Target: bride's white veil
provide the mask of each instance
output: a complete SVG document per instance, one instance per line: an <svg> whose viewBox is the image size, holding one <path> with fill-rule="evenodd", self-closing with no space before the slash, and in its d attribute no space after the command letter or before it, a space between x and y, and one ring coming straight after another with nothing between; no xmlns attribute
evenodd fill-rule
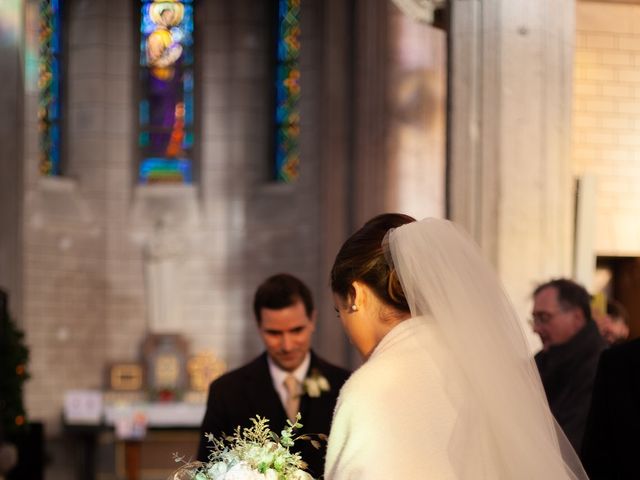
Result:
<svg viewBox="0 0 640 480"><path fill-rule="evenodd" d="M576 454L550 412L537 369L529 351L521 324L495 273L471 238L457 226L445 220L426 219L407 224L390 231L385 238L393 264L401 283L413 317L423 316L426 322L432 323L443 346L435 357L447 385L446 389L458 412L458 418L449 447L449 456L459 479L493 478L518 479L587 479L586 475ZM420 341L419 332L425 329L418 329L415 340ZM424 338L425 349L431 340Z"/></svg>

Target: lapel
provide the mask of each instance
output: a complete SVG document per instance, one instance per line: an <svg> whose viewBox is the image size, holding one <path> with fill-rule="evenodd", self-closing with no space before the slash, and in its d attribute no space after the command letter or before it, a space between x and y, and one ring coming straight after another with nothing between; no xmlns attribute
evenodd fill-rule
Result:
<svg viewBox="0 0 640 480"><path fill-rule="evenodd" d="M327 392L322 392L319 397L311 397L307 394L303 393L300 404L300 412L302 416L302 423L308 422L318 413L318 409L324 402L327 397ZM317 356L311 351L311 359L308 371L305 376L305 379L311 376L312 372L315 370L326 377L326 375L322 370L322 366Z"/></svg>
<svg viewBox="0 0 640 480"><path fill-rule="evenodd" d="M284 426L286 419L286 413L278 395L273 385L273 381L269 371L267 360L267 354L263 352L251 365L247 372L246 380L244 384L245 391L244 394L250 407L250 411L261 412L260 415L268 418L273 429Z"/></svg>

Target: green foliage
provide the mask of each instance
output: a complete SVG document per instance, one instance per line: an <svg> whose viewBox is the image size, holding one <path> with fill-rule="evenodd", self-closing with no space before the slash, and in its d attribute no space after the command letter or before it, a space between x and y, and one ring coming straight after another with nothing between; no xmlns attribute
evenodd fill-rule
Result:
<svg viewBox="0 0 640 480"><path fill-rule="evenodd" d="M6 312L0 312L0 393L0 419L4 433L10 435L24 430L27 424L23 401L23 384L29 377L27 370L27 364L30 353L24 343L24 334L18 328Z"/></svg>
<svg viewBox="0 0 640 480"><path fill-rule="evenodd" d="M233 435L222 438L216 438L210 434L206 434L208 441L212 443L211 451L208 462L204 463L199 462L187 464L178 471L174 478L186 478L190 480L219 480L224 478L227 473L234 478L286 480L292 479L299 480L309 480L313 477L304 471L306 464L301 458L299 453L292 453L290 449L295 441L303 437L294 437L294 430L301 428L299 413L295 422L287 421L287 427L281 432L280 436L270 430L268 419L258 416L251 419L253 426L248 428L237 427ZM176 462L182 462L184 457L174 455Z"/></svg>

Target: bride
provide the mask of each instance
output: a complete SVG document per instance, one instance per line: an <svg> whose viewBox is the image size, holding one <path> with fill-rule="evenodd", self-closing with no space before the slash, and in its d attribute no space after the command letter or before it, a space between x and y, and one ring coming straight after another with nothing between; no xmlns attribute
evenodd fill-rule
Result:
<svg viewBox="0 0 640 480"><path fill-rule="evenodd" d="M535 364L532 360L519 322L494 273L473 242L453 224L445 220L427 219L418 222L404 214L386 214L373 218L345 242L337 256L330 276L335 304L347 334L366 362L352 375L341 391L331 428L325 470L326 480L359 479L587 479L579 460L550 413Z"/></svg>

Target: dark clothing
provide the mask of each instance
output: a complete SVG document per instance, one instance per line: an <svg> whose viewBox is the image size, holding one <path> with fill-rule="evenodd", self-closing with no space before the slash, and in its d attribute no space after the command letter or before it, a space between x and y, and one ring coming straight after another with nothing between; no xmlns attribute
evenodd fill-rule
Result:
<svg viewBox="0 0 640 480"><path fill-rule="evenodd" d="M552 346L546 351L539 352L535 358L549 404L551 410L576 452L580 452L598 362L601 352L606 348L606 344L600 335L594 321L588 321L585 327L567 342L561 345Z"/></svg>
<svg viewBox="0 0 640 480"><path fill-rule="evenodd" d="M614 347L602 353L598 368L582 451L582 458L585 469L592 480L604 479L609 480L640 478L640 464L638 460L638 448L640 436L640 339Z"/></svg>
<svg viewBox="0 0 640 480"><path fill-rule="evenodd" d="M252 425L250 419L258 415L269 419L270 429L278 434L286 426L287 416L279 396L273 385L267 361L266 352L248 364L224 375L210 385L206 411L201 429L201 436L197 460L207 461L209 451L204 434L210 433L219 438L223 434L233 434L237 426L248 427ZM328 435L338 394L342 386L349 376L351 372L332 365L311 353L309 373L318 372L329 381L330 391L321 393L317 398L305 394L301 397L300 406L302 429L295 431L299 433L322 434ZM300 452L304 461L308 463L310 473L316 478L322 475L326 450L326 444L318 451L308 441L298 440L292 450Z"/></svg>

